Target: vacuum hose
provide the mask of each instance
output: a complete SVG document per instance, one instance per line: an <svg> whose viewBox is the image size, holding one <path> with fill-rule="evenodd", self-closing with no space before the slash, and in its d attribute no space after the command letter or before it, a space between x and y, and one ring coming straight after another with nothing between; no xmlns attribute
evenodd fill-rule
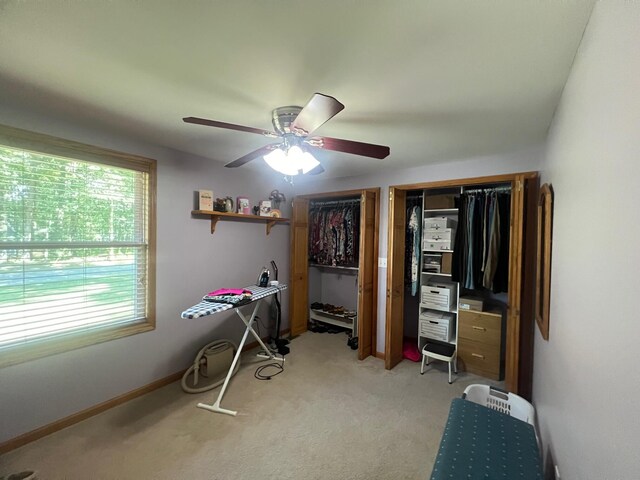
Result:
<svg viewBox="0 0 640 480"><path fill-rule="evenodd" d="M206 345L199 351L193 363L184 374L181 381L182 389L187 393L201 393L215 388L224 382L225 377L214 383L201 387L197 388L193 386L189 386L187 383L188 378L193 374L193 380L192 385L197 385L199 380L200 370L202 366L207 366L207 362L209 358L225 350L230 346L233 347L233 356L238 351L238 345L231 341L222 339L224 340L217 340ZM231 376L236 374L240 366L240 359L239 357ZM209 376L203 373L202 376Z"/></svg>

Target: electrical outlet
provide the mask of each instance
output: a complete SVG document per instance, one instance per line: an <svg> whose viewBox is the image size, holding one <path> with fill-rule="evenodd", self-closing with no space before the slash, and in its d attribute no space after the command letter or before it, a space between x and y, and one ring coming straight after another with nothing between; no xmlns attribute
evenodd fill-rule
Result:
<svg viewBox="0 0 640 480"><path fill-rule="evenodd" d="M554 467L555 480L561 480L560 472L559 467L560 466L556 465Z"/></svg>
<svg viewBox="0 0 640 480"><path fill-rule="evenodd" d="M387 266L387 258L379 257L378 266L378 267L382 268L386 268Z"/></svg>

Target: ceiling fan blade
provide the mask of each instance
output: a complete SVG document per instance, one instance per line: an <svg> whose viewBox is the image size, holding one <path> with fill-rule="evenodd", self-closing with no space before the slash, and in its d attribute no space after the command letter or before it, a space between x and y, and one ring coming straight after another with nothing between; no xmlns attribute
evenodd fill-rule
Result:
<svg viewBox="0 0 640 480"><path fill-rule="evenodd" d="M220 128L235 130L240 131L259 134L269 137L279 137L275 132L239 125L222 122L206 119L195 117L186 117L182 119L185 123L189 123Z"/></svg>
<svg viewBox="0 0 640 480"><path fill-rule="evenodd" d="M314 137L307 140L306 142L315 147L330 150L348 153L368 157L380 159L387 157L390 153L390 148L386 146L328 137Z"/></svg>
<svg viewBox="0 0 640 480"><path fill-rule="evenodd" d="M326 171L325 170L322 165L319 165L317 166L308 172L306 173L309 175L317 175L322 173Z"/></svg>
<svg viewBox="0 0 640 480"><path fill-rule="evenodd" d="M303 108L291 125L291 131L299 136L306 136L310 134L346 107L333 97L318 93L315 93L314 95Z"/></svg>
<svg viewBox="0 0 640 480"><path fill-rule="evenodd" d="M230 168L234 168L239 167L255 159L267 154L279 146L281 144L270 144L253 151L225 165L225 167Z"/></svg>

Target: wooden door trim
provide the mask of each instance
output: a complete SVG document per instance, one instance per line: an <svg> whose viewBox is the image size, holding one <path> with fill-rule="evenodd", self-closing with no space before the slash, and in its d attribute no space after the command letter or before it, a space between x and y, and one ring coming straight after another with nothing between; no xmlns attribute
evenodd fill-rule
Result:
<svg viewBox="0 0 640 480"><path fill-rule="evenodd" d="M508 283L509 287L506 326L505 365L505 385L508 390L517 393L519 369L520 307L520 294L517 290L521 287L522 265L522 252L516 251L516 247L522 244L522 217L516 213L523 207L522 200L524 187L522 178L518 176L514 181L512 187L516 194L511 197L510 243L509 252L509 272Z"/></svg>
<svg viewBox="0 0 640 480"><path fill-rule="evenodd" d="M395 229L394 222L395 224L395 200L398 190L405 190L389 187L388 210L388 237L387 258L388 262L387 267L386 300L385 337L385 369L392 369L401 359L401 352L392 352L394 342L393 333L394 329L393 320L392 302L393 298L393 280L396 268L400 268L404 271L404 262L400 265L394 265L393 261L395 248L400 241L404 245L405 239L396 239L394 235ZM400 317L403 317L404 303L404 297L400 295L399 305L401 309Z"/></svg>
<svg viewBox="0 0 640 480"><path fill-rule="evenodd" d="M373 333L377 326L377 303L375 293L377 289L376 277L377 263L376 235L375 231L377 223L376 218L379 192L368 190L362 193L360 211L360 241L358 283L358 358L361 360L376 353L375 337Z"/></svg>
<svg viewBox="0 0 640 480"><path fill-rule="evenodd" d="M297 195L296 194L296 198L302 198L310 200L322 198L345 197L360 197L364 191L377 193L378 198L380 195L381 187L371 187L369 188L365 188L354 190L336 191L332 192Z"/></svg>
<svg viewBox="0 0 640 480"><path fill-rule="evenodd" d="M393 185L388 188L392 188L404 190L417 190L447 187L458 187L474 185L498 183L514 182L518 176L524 179L536 178L538 176L538 172L522 172L510 174L505 174L477 177L473 177L465 179L458 179L444 180L411 184Z"/></svg>
<svg viewBox="0 0 640 480"><path fill-rule="evenodd" d="M291 335L295 336L307 331L307 322L300 326L295 322L297 313L299 313L298 305L301 303L306 306L302 309L307 311L305 318L308 318L308 262L305 262L304 267L301 272L296 271L296 252L296 234L296 230L301 224L298 211L297 203L300 202L307 205L302 210L306 212L304 245L308 245L308 200L294 198L292 202L293 206L290 225L290 251L289 306L289 323ZM307 291L307 298L297 295L299 274L303 281L303 291ZM303 256L307 257L307 251L303 252Z"/></svg>
<svg viewBox="0 0 640 480"><path fill-rule="evenodd" d="M524 188L524 181L538 177L538 171L505 174L417 183L411 184L393 185L389 187L390 197L397 190L417 190L447 187L457 187L486 184L501 183L510 183L513 189ZM521 321L520 302L520 293L518 293L516 309L509 305L507 317L507 335L505 359L505 379L506 387L517 394L520 356L520 325ZM393 270L393 258L391 254L395 240L392 226L393 212L389 200L388 217L388 244L387 285L385 333L385 367L390 368L392 357L392 347L390 323L392 308L390 294L391 275ZM519 278L518 288L522 287L522 262L511 262L511 254L517 244L516 239L522 245L522 230L524 226L519 224L522 219L514 216L522 202L514 203L516 196L512 196L511 216L509 282L510 292L513 284L512 279ZM518 219L515 226L513 218Z"/></svg>
<svg viewBox="0 0 640 480"><path fill-rule="evenodd" d="M381 188L367 189L376 192L375 211L374 238L374 259L376 263L373 270L373 283L374 287L373 292L373 306L372 315L373 319L372 332L372 341L373 355L377 357L377 340L378 318L378 288L379 284L377 260L380 256L379 251L379 238L381 199Z"/></svg>

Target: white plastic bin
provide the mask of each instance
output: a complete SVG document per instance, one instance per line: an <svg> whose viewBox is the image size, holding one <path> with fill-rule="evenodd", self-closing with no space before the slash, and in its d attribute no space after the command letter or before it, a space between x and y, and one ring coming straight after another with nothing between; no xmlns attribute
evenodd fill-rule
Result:
<svg viewBox="0 0 640 480"><path fill-rule="evenodd" d="M513 393L507 392L492 386L477 384L471 384L465 390L462 397L467 400L485 406L533 425L535 431L535 409L527 400Z"/></svg>

